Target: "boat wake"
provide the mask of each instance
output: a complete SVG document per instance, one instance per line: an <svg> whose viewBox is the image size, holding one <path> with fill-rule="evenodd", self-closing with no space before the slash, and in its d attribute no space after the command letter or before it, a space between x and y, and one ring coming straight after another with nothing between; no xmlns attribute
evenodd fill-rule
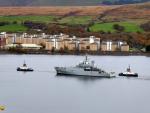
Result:
<svg viewBox="0 0 150 113"><path fill-rule="evenodd" d="M150 80L150 76L144 76L132 77L122 77L118 76L115 78L124 78L137 80Z"/></svg>
<svg viewBox="0 0 150 113"><path fill-rule="evenodd" d="M40 72L40 73L44 72L53 73L57 73L55 71L43 70L35 70L35 72Z"/></svg>
<svg viewBox="0 0 150 113"><path fill-rule="evenodd" d="M139 76L138 79L143 80L150 80L150 76Z"/></svg>

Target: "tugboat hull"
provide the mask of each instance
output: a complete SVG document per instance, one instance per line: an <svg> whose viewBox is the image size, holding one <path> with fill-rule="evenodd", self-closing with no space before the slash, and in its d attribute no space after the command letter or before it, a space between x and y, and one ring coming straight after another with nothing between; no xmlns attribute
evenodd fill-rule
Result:
<svg viewBox="0 0 150 113"><path fill-rule="evenodd" d="M17 71L20 71L29 72L27 71L31 72L35 70L28 68L29 69L25 69L17 68Z"/></svg>
<svg viewBox="0 0 150 113"><path fill-rule="evenodd" d="M133 74L129 74L119 73L119 76L123 76L130 77L138 77L138 74L137 73Z"/></svg>

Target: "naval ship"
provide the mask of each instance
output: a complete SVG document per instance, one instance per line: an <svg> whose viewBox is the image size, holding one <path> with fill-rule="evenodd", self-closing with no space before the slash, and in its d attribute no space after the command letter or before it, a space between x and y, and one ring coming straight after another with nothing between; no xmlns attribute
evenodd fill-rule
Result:
<svg viewBox="0 0 150 113"><path fill-rule="evenodd" d="M92 61L90 62L87 56L86 56L84 60L77 65L73 67L55 67L55 69L57 73L57 75L68 75L79 76L83 76L98 77L104 77L108 78L115 77L114 73L112 72L109 73L104 71L104 70L101 69L96 67L95 65L94 67L94 61Z"/></svg>

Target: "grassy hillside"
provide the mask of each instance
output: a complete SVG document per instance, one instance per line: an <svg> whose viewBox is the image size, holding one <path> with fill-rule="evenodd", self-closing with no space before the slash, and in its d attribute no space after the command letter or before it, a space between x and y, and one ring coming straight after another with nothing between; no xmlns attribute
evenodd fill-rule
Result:
<svg viewBox="0 0 150 113"><path fill-rule="evenodd" d="M0 0L0 6L49 6L47 5L55 6L53 5L58 6L74 6L78 5L79 6L84 6L99 5L100 3L109 4L124 4L135 3L148 1L150 0Z"/></svg>
<svg viewBox="0 0 150 113"><path fill-rule="evenodd" d="M118 24L122 26L124 26L125 30L123 31L128 32L143 32L143 28L142 30L137 24L129 22L113 22L111 23L97 23L92 26L89 28L91 32L98 32L102 31L107 32L115 32L116 31L113 27L114 24Z"/></svg>
<svg viewBox="0 0 150 113"><path fill-rule="evenodd" d="M55 19L57 19L57 23L64 24L72 25L81 24L88 24L93 18L93 16L69 16L63 17L63 15L61 19L61 16L0 16L0 22L7 22L11 23L16 22L19 24L20 24L25 21L31 21L35 22L50 23L54 22L56 23Z"/></svg>
<svg viewBox="0 0 150 113"><path fill-rule="evenodd" d="M15 21L18 23L23 23L21 22L28 21L41 22L48 23L53 21L53 19L57 16L0 16L0 22L7 21L5 22L10 22L11 23Z"/></svg>
<svg viewBox="0 0 150 113"><path fill-rule="evenodd" d="M16 6L26 6L30 5L31 7L31 5L37 6L41 5L40 6L50 5L53 6L53 5L57 6L55 5L60 6L64 6L69 5L67 6L74 5L95 5L99 4L102 0L54 0L56 1L52 0L0 0L0 3L3 7L3 5Z"/></svg>
<svg viewBox="0 0 150 113"><path fill-rule="evenodd" d="M15 24L9 24L11 25L0 26L0 32L7 32L5 31L10 32L23 32L27 30L28 29L24 26Z"/></svg>
<svg viewBox="0 0 150 113"><path fill-rule="evenodd" d="M64 23L70 25L80 25L87 24L92 20L92 16L70 16L63 18L57 22L62 23Z"/></svg>
<svg viewBox="0 0 150 113"><path fill-rule="evenodd" d="M54 22L58 24L75 25L86 25L90 23L88 22L91 22L93 18L92 16L72 16L62 17L56 21L52 20L57 17L51 16L1 16L0 18L0 22L6 22L6 21L10 23L10 25L0 26L0 31L4 31L8 32L12 31L17 32L17 30L20 31L25 31L27 30L26 27L22 26L21 24L22 22L27 20L35 22L49 23L53 23ZM102 31L107 32L115 32L115 29L113 27L114 24L118 24L122 26L124 26L125 30L123 31L128 32L142 32L144 31L140 28L140 24L137 22L127 21L125 22L117 22L101 23L96 23L89 28L90 31L93 32L98 32ZM17 26L16 24L13 24L13 22L17 22Z"/></svg>
<svg viewBox="0 0 150 113"><path fill-rule="evenodd" d="M81 6L92 5L97 5L103 0L54 0L56 1L52 0L33 0L32 5L43 5L41 6L45 5L49 5L64 6L74 6L79 5L77 6L83 5Z"/></svg>
<svg viewBox="0 0 150 113"><path fill-rule="evenodd" d="M7 22L11 23L10 25L5 26L1 26L1 31L5 31L3 30L9 31L9 27L8 29L5 28L10 26L10 28L15 25L11 25L13 22L17 23L20 27L24 27L19 23L21 23L25 21L29 21L47 23L54 23L58 25L62 24L71 25L78 25L73 27L79 27L79 25L90 25L93 23L96 23L88 29L92 32L106 31L105 32L111 31L109 32L115 32L115 29L113 29L113 25L116 24L120 24L118 25L124 26L125 30L123 31L128 32L143 32L143 31L139 26L149 20L150 20L150 2L147 3L133 5L113 6L80 6L60 7L61 6L53 7L0 7L0 18L0 22ZM7 16L7 15L11 15L12 16ZM14 16L14 15L18 15L19 16ZM49 16L49 15L53 15L54 16ZM82 29L86 29L88 28L84 28ZM16 27L20 28L17 26L16 26ZM25 30L27 29L22 29Z"/></svg>

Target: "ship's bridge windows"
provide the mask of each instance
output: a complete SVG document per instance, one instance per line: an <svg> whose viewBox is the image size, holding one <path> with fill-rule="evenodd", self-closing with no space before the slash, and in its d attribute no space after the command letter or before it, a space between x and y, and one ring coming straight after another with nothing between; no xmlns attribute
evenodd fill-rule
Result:
<svg viewBox="0 0 150 113"><path fill-rule="evenodd" d="M90 63L86 61L85 64L89 64Z"/></svg>

